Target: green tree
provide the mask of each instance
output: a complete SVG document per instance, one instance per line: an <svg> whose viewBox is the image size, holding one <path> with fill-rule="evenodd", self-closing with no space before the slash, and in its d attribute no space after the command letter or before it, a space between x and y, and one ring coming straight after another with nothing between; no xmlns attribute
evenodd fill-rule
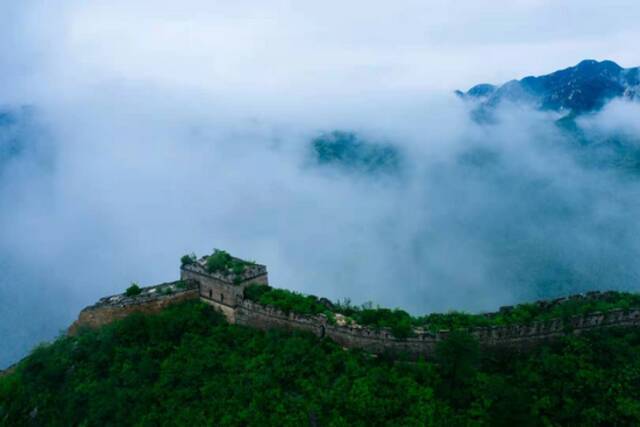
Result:
<svg viewBox="0 0 640 427"><path fill-rule="evenodd" d="M439 366L439 371L442 378L441 390L442 394L448 398L458 407L462 407L468 405L470 401L470 396L468 392L469 387L475 383L480 360L480 355L479 346L477 340L464 330L455 330L450 332L447 338L437 343L435 351L435 358Z"/></svg>
<svg viewBox="0 0 640 427"><path fill-rule="evenodd" d="M130 297L138 295L142 292L142 290L137 283L134 282L126 289L125 294L126 296Z"/></svg>
<svg viewBox="0 0 640 427"><path fill-rule="evenodd" d="M181 266L185 266L194 264L197 260L197 256L193 253L181 256Z"/></svg>

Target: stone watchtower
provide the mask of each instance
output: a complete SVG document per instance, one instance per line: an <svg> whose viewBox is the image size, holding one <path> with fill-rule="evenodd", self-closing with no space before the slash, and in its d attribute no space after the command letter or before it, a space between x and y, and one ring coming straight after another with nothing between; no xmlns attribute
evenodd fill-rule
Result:
<svg viewBox="0 0 640 427"><path fill-rule="evenodd" d="M266 266L247 261L231 256L226 251L215 250L213 254L198 259L189 257L183 258L180 275L182 280L196 280L199 284L199 294L201 299L221 310L227 317L230 322L235 321L234 315L235 309L242 301L244 297L244 289L252 284L268 285L268 275Z"/></svg>

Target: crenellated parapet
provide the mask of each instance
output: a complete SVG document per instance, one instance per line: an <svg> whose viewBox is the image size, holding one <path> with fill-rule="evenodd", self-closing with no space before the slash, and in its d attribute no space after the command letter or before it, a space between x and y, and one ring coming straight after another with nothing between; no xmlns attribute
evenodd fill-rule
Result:
<svg viewBox="0 0 640 427"><path fill-rule="evenodd" d="M199 283L191 280L180 280L142 288L139 294L128 296L124 293L101 298L98 302L85 308L81 311L77 320L70 327L67 333L74 335L81 327L96 328L138 312L147 314L159 312L170 305L184 301L198 299L199 295Z"/></svg>
<svg viewBox="0 0 640 427"><path fill-rule="evenodd" d="M251 285L269 285L266 266L232 257L224 251L217 251L199 259L189 256L184 257L180 272L181 280L140 289L133 295L119 294L100 299L97 303L82 310L77 321L69 328L69 333L74 335L80 327L98 327L136 312L149 313L157 312L172 304L188 300L198 299L211 305L224 314L229 322L263 330L278 329L305 331L322 338L329 338L345 348L359 349L373 353L407 354L414 357L431 357L438 342L447 339L451 331L439 328L433 323L412 329L408 335L402 338L395 336L390 329L361 325L339 313L328 310L327 314L307 315L289 312L245 298L245 290ZM477 315L482 321L493 326L474 326L465 328L483 348L507 348L522 350L562 337L612 327L640 327L640 307L631 307L629 301L636 303L640 300L636 296L626 300L626 309L617 308L577 315L534 320L524 324L508 320L510 314L521 313L522 307L501 307L499 312ZM524 305L530 310L546 313L566 313L564 305L589 303L589 307L612 307L609 303L620 296L614 292L591 292ZM329 308L334 307L328 300L321 298L319 302Z"/></svg>
<svg viewBox="0 0 640 427"><path fill-rule="evenodd" d="M416 357L432 357L437 342L447 339L450 331L444 330L433 332L418 328L414 329L413 335L406 338L396 338L388 328L373 328L356 324L340 324L330 321L325 315L305 316L294 313L287 313L270 306L265 306L244 299L235 311L234 323L265 330L276 328L311 332L321 338L327 337L346 348L357 348L373 353L404 353ZM554 319L546 321L536 321L526 325L511 325L469 328L468 332L475 337L482 347L502 347L523 350L567 335L578 334L611 327L640 327L640 308L627 310L616 309L602 313L597 312L571 317L567 319Z"/></svg>
<svg viewBox="0 0 640 427"><path fill-rule="evenodd" d="M253 284L268 285L268 275L266 266L234 257L223 251L215 250L213 254L197 258L187 258L187 262L183 262L180 271L181 280L192 280L197 282L199 286L199 295L201 300L215 307L224 314L230 322L234 322L236 308L242 301L244 297L244 289L248 286Z"/></svg>

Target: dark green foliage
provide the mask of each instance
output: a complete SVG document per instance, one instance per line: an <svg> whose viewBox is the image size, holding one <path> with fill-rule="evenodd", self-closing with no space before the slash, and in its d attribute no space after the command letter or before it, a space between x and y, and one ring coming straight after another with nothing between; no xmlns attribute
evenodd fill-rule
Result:
<svg viewBox="0 0 640 427"><path fill-rule="evenodd" d="M322 135L313 140L313 148L316 162L321 165L335 165L347 170L357 170L368 173L382 172L387 173L398 173L400 169L401 157L396 147L388 144L380 144L363 141L357 134L350 132L335 131Z"/></svg>
<svg viewBox="0 0 640 427"><path fill-rule="evenodd" d="M337 310L343 314L347 315L357 323L363 325L370 326L377 329L384 328L389 328L394 336L398 338L406 338L413 335L413 329L414 319L406 312L400 309L372 308L365 306L358 308L351 307L347 308L338 304Z"/></svg>
<svg viewBox="0 0 640 427"><path fill-rule="evenodd" d="M320 303L318 297L311 295L305 295L283 289L278 289L263 285L253 284L244 289L244 297L263 305L267 305L275 307L287 313L291 312L303 315L316 315L322 313L328 316L333 316L332 312L324 305Z"/></svg>
<svg viewBox="0 0 640 427"><path fill-rule="evenodd" d="M187 254L181 257L181 266L185 266L190 265L195 263L197 259L196 255L192 253L193 254Z"/></svg>
<svg viewBox="0 0 640 427"><path fill-rule="evenodd" d="M269 286L252 283L244 289L244 298L248 299L255 302L259 302L261 296L266 293L274 289Z"/></svg>
<svg viewBox="0 0 640 427"><path fill-rule="evenodd" d="M479 326L489 326L493 323L490 318L480 315L466 313L462 312L453 311L446 313L433 313L420 317L415 320L416 324L427 327L430 331L464 329Z"/></svg>
<svg viewBox="0 0 640 427"><path fill-rule="evenodd" d="M594 299L587 298L571 299L556 304L548 305L534 303L517 305L511 309L488 315L480 314L471 314L462 312L434 313L419 317L412 317L407 313L401 310L391 310L382 308L356 307L350 305L338 304L336 310L352 318L358 323L365 325L380 326L386 326L392 328L404 327L409 321L412 326L425 327L432 331L464 329L475 327L521 324L529 324L535 321L548 321L554 319L568 320L573 316L597 312L604 312L614 309L621 309L640 308L640 294L636 294L621 292L607 292Z"/></svg>
<svg viewBox="0 0 640 427"><path fill-rule="evenodd" d="M587 298L571 299L549 306L537 303L521 304L516 306L511 309L492 314L488 316L480 314L471 314L459 312L441 313L434 313L416 319L416 324L428 326L431 330L467 328L477 326L489 326L519 324L529 324L535 321L548 321L554 319L560 319L567 320L573 316L597 312L604 312L614 309L621 309L640 308L640 294L636 294L621 292L607 292L596 298Z"/></svg>
<svg viewBox="0 0 640 427"><path fill-rule="evenodd" d="M126 289L125 294L126 296L130 297L138 295L142 292L142 289L135 283L133 283Z"/></svg>
<svg viewBox="0 0 640 427"><path fill-rule="evenodd" d="M217 272L225 274L231 273L237 276L239 276L243 274L247 266L253 264L250 262L241 260L233 257L227 252L223 250L215 250L213 254L208 257L206 263L206 268L209 273L215 273Z"/></svg>
<svg viewBox="0 0 640 427"><path fill-rule="evenodd" d="M488 315L480 314L471 314L462 312L434 313L419 317L413 317L401 309L372 308L370 304L359 307L352 305L348 302L335 304L334 311L349 317L358 324L379 328L384 327L390 328L396 337L403 338L412 335L412 327L425 327L432 331L466 329L475 327L509 325L516 324L528 324L535 321L548 321L554 319L560 319L567 320L576 315L582 315L595 312L604 312L614 309L622 309L627 310L633 307L640 307L640 294L635 294L620 292L607 292L594 299L584 298L567 300L550 306L536 303L517 305L511 309Z"/></svg>
<svg viewBox="0 0 640 427"><path fill-rule="evenodd" d="M594 334L570 337L527 353L481 352L469 335L458 331L438 345L436 360L412 363L372 357L356 351L345 351L327 339L320 340L310 334L273 331L267 333L226 323L223 317L208 306L195 301L173 306L156 315L136 314L95 331L85 331L75 337L63 336L50 345L40 347L18 365L15 372L0 378L0 426L44 425L63 426L135 425L140 426L188 425L243 426L383 426L449 426L640 425L640 331L611 329Z"/></svg>
<svg viewBox="0 0 640 427"><path fill-rule="evenodd" d="M439 365L442 380L439 391L445 396L457 407L462 407L469 404L472 397L468 392L469 387L473 384L474 376L476 374L480 359L480 353L478 344L475 340L468 332L461 330L451 331L446 340L439 342L436 348L436 353L435 358Z"/></svg>
<svg viewBox="0 0 640 427"><path fill-rule="evenodd" d="M232 262L231 268L231 272L232 270L233 274L239 275L243 274L246 268L245 264L237 262L233 263Z"/></svg>
<svg viewBox="0 0 640 427"><path fill-rule="evenodd" d="M414 317L401 309L373 308L371 304L355 306L348 301L335 303L330 306L320 303L319 298L281 289L277 289L261 285L251 285L245 289L245 298L262 304L276 307L286 312L293 312L304 315L325 313L332 321L336 313L342 314L355 323L377 329L388 328L396 338L406 338L412 336L414 327L423 327L433 331L467 329L475 327L500 326L518 324L529 324L535 321L548 321L554 319L569 320L572 316L598 312L604 312L614 309L627 309L640 307L640 294L635 294L620 292L609 292L602 294L597 298L586 298L572 299L551 305L534 303L517 305L511 309L488 315L480 314L471 314L462 312L434 313L418 317Z"/></svg>
<svg viewBox="0 0 640 427"><path fill-rule="evenodd" d="M210 273L228 270L231 266L232 258L228 252L221 250L217 250L207 258L206 265L207 269Z"/></svg>

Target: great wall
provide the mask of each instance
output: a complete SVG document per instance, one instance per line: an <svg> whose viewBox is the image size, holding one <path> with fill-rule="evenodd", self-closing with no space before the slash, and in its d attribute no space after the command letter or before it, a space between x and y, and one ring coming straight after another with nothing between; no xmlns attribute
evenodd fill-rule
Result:
<svg viewBox="0 0 640 427"><path fill-rule="evenodd" d="M292 312L286 313L274 307L261 305L244 297L244 289L251 284L269 285L266 266L252 263L242 274L208 272L205 266L206 256L198 261L181 266L180 281L143 288L139 295L127 296L123 294L102 298L97 303L82 310L78 318L69 329L70 335L85 327L95 328L136 312L151 313L157 312L168 306L182 301L199 299L221 311L230 323L266 330L275 328L310 332L321 338L329 338L345 348L361 349L374 354L389 353L428 358L432 356L437 343L447 338L451 331L441 330L434 332L420 328L414 328L412 336L405 338L397 338L386 328L374 328L342 321L332 321L323 314L306 316ZM482 347L503 347L521 350L570 334L578 334L604 328L617 327L640 327L640 307L625 310L619 309L574 316L567 319L555 319L502 326L472 327L468 331ZM607 297L607 292L592 292L549 301L538 301L541 305L550 306L572 300L599 299ZM503 307L500 311L509 311L511 307ZM488 318L496 314L487 313Z"/></svg>

